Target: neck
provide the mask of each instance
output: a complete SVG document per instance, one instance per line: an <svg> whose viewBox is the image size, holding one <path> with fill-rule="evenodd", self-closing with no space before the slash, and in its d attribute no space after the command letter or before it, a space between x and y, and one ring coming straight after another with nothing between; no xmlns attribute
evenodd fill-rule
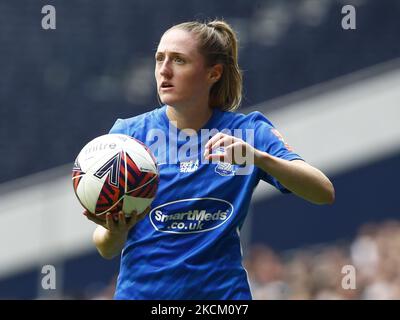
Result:
<svg viewBox="0 0 400 320"><path fill-rule="evenodd" d="M167 116L170 121L176 122L177 127L181 130L188 129L192 129L197 131L203 127L207 123L211 116L213 111L210 107L204 108L192 108L188 107L182 108L170 106L168 104L166 111Z"/></svg>

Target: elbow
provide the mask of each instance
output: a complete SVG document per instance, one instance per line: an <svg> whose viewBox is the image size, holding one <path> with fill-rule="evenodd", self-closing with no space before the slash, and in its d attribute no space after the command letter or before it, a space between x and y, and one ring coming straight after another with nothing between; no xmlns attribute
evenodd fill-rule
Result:
<svg viewBox="0 0 400 320"><path fill-rule="evenodd" d="M117 254L110 253L103 251L98 248L98 251L102 258L106 259L107 260L112 260L116 255Z"/></svg>
<svg viewBox="0 0 400 320"><path fill-rule="evenodd" d="M335 191L333 185L329 182L330 183L326 185L320 189L320 192L318 192L318 196L315 196L314 199L307 199L312 203L318 205L333 205L335 201Z"/></svg>
<svg viewBox="0 0 400 320"><path fill-rule="evenodd" d="M323 203L320 204L330 205L333 205L335 201L335 190L332 183L330 181L324 193L325 195Z"/></svg>
<svg viewBox="0 0 400 320"><path fill-rule="evenodd" d="M331 205L333 205L335 201L335 191L333 187L332 188L332 189L329 194L328 200L326 204Z"/></svg>
<svg viewBox="0 0 400 320"><path fill-rule="evenodd" d="M113 259L113 258L119 253L112 250L111 249L102 239L98 232L94 231L92 239L94 244L98 252L102 258L109 260Z"/></svg>
<svg viewBox="0 0 400 320"><path fill-rule="evenodd" d="M103 245L99 244L95 244L96 246L96 248L101 257L107 260L110 260L117 256L119 252L114 251L107 247Z"/></svg>

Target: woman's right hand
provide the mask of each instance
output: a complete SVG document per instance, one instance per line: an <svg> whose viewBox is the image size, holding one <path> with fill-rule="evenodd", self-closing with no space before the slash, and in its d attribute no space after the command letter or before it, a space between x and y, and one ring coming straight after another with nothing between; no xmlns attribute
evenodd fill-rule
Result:
<svg viewBox="0 0 400 320"><path fill-rule="evenodd" d="M121 211L116 215L110 212L106 213L105 219L100 218L85 210L84 214L88 219L99 225L95 230L93 234L93 240L101 256L107 259L111 259L120 253L125 244L129 230L147 215L150 210L149 206L145 211L138 215L134 210L129 218L126 218L124 213Z"/></svg>
<svg viewBox="0 0 400 320"><path fill-rule="evenodd" d="M127 218L123 211L119 211L117 215L115 213L107 212L105 218L100 218L86 210L83 213L89 220L101 226L106 229L112 234L125 234L129 232L129 230L146 216L150 210L150 206L143 211L143 212L139 214L135 211L131 212L130 216Z"/></svg>

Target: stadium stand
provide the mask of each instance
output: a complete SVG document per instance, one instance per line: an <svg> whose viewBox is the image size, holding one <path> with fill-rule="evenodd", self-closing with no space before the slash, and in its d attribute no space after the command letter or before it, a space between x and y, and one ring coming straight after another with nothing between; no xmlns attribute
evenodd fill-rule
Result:
<svg viewBox="0 0 400 320"><path fill-rule="evenodd" d="M286 132L290 142L304 150L305 157L327 169L337 189L337 202L329 208L312 207L291 196L284 199L268 192L257 192L246 227L245 259L255 299L399 299L399 263L397 259L399 226L398 221L397 189L391 178L397 174L400 161L399 134L394 123L399 118L397 89L393 89L399 82L399 61L400 1L391 0L376 1L370 0L346 1L357 7L357 30L344 31L341 26L343 0L262 1L233 0L211 1L104 1L54 1L57 12L57 30L45 31L40 27L41 8L47 1L0 3L0 67L2 74L0 81L0 141L2 173L0 177L0 256L0 299L107 299L111 297L118 268L118 258L107 262L99 257L90 240L92 225L79 217L80 208L69 184L69 175L75 155L87 141L108 131L116 118L134 116L157 106L153 76L153 53L160 35L169 25L186 20L223 17L238 30L240 43L240 63L244 73L245 85L242 111L261 110ZM346 264L356 265L359 282L356 290L344 290L339 287L341 274L338 267ZM330 128L331 109L354 138L350 145L340 142L346 135L333 137L319 126ZM50 292L41 289L42 269L43 264L54 264L57 269L57 290ZM321 133L316 146L301 143L302 134L312 134L311 128ZM307 128L295 127L289 120L307 110ZM21 227L16 231L8 226L21 222ZM323 137L334 144L321 146ZM349 147L345 161L341 161L345 147ZM347 95L348 87L360 94ZM352 158L351 147L360 152ZM57 205L61 207L57 213L50 210ZM345 101L342 107L333 104Z"/></svg>

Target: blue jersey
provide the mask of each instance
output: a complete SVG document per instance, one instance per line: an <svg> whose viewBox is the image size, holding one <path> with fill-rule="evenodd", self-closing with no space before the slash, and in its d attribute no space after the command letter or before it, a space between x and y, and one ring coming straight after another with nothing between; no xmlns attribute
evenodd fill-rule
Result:
<svg viewBox="0 0 400 320"><path fill-rule="evenodd" d="M255 166L250 166L245 174L238 174L240 167L226 163L204 163L202 147L210 137L204 136L199 132L214 129L219 131L244 132L242 138L247 141L253 131L253 147L277 157L288 160L301 159L299 155L291 151L270 121L257 111L247 115L214 109L211 117L205 126L192 138L182 138L182 132L170 123L164 106L147 113L128 119L118 119L110 132L127 134L143 142L151 148L157 160L160 174L159 188L148 215L131 229L121 255L121 264L114 299L252 299L246 272L242 265L242 258L240 242L240 229L246 216L253 191L261 178L283 192L289 192L274 178ZM186 159L182 158L182 154L189 155Z"/></svg>

